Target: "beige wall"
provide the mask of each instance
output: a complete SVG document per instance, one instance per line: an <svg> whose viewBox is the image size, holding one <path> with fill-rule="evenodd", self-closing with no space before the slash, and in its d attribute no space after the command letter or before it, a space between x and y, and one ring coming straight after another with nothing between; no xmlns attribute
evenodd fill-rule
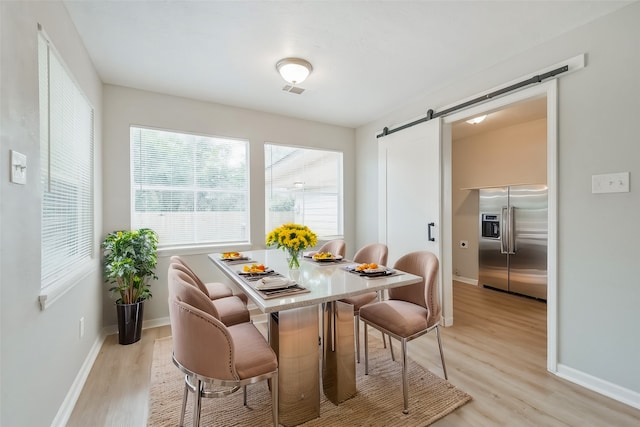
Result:
<svg viewBox="0 0 640 427"><path fill-rule="evenodd" d="M454 278L470 281L477 280L478 274L478 193L477 188L503 186L519 184L546 184L547 161L546 154L546 119L540 119L456 140L455 129L452 138L452 226L453 244L452 265ZM460 247L460 240L466 240L469 244L466 249Z"/></svg>

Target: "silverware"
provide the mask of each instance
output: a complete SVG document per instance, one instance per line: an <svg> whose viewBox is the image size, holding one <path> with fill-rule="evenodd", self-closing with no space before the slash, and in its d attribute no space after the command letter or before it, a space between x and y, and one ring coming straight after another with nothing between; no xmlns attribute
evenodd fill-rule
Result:
<svg viewBox="0 0 640 427"><path fill-rule="evenodd" d="M221 260L224 262L228 265L241 264L247 264L253 262L252 260L248 258L243 258L245 259L231 260Z"/></svg>

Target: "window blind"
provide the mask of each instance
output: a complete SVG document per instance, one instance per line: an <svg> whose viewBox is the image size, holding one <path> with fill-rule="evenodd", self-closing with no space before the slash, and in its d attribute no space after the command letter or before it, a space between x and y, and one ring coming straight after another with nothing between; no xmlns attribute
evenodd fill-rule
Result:
<svg viewBox="0 0 640 427"><path fill-rule="evenodd" d="M271 144L265 144L265 180L266 228L267 232L284 223L291 222L307 225L320 237L339 236L343 234L343 154L338 152Z"/></svg>
<svg viewBox="0 0 640 427"><path fill-rule="evenodd" d="M94 244L93 179L94 113L93 109L73 80L55 51L41 32L38 43L41 149L41 184L42 192L41 241L41 282L42 288L61 283L73 276L75 271L83 270L94 255Z"/></svg>
<svg viewBox="0 0 640 427"><path fill-rule="evenodd" d="M182 245L194 245L241 242L249 242L249 200L248 141L228 139L131 126L130 131L131 150L132 216L132 228L148 227L153 229L159 234L159 247Z"/></svg>

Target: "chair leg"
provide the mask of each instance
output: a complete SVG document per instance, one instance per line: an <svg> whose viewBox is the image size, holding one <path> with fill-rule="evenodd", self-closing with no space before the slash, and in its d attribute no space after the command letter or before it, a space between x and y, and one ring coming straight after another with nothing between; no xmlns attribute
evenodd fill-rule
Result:
<svg viewBox="0 0 640 427"><path fill-rule="evenodd" d="M355 329L356 350L356 359L357 363L360 363L360 346L359 317L359 313L354 313Z"/></svg>
<svg viewBox="0 0 640 427"><path fill-rule="evenodd" d="M246 408L247 405L247 385L243 386L243 404Z"/></svg>
<svg viewBox="0 0 640 427"><path fill-rule="evenodd" d="M189 389L187 384L187 380L188 376L186 374L185 377L185 387L183 395L180 420L179 426L182 427L184 426L184 419L186 410L186 406L188 395Z"/></svg>
<svg viewBox="0 0 640 427"><path fill-rule="evenodd" d="M278 382L278 373L276 373L271 379L272 408L273 418L274 427L279 427L279 405Z"/></svg>
<svg viewBox="0 0 640 427"><path fill-rule="evenodd" d="M408 394L407 371L407 340L403 338L401 341L402 349L402 371L403 393L404 407L403 411L404 415L409 413L408 406Z"/></svg>
<svg viewBox="0 0 640 427"><path fill-rule="evenodd" d="M395 356L394 354L392 340L390 335L388 336L389 342L389 347L391 355L392 361L395 361Z"/></svg>
<svg viewBox="0 0 640 427"><path fill-rule="evenodd" d="M196 382L193 411L193 427L199 427L200 421L201 406L202 390L203 385L201 380L197 378Z"/></svg>
<svg viewBox="0 0 640 427"><path fill-rule="evenodd" d="M367 323L364 323L364 335L365 355L365 375L368 375L368 328Z"/></svg>
<svg viewBox="0 0 640 427"><path fill-rule="evenodd" d="M381 335L383 344L383 348L387 348L386 338L384 332L381 331ZM377 291L377 301L381 301L384 299L383 296L382 291Z"/></svg>
<svg viewBox="0 0 640 427"><path fill-rule="evenodd" d="M441 358L442 366L444 374L444 378L448 380L448 379L445 362L443 353L443 349L441 340L440 331L438 326L436 326L436 333L438 342L439 350Z"/></svg>

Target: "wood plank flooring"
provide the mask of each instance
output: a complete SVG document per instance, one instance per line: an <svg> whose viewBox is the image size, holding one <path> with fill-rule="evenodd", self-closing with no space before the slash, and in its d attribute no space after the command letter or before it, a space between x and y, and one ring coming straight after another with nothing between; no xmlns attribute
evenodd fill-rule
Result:
<svg viewBox="0 0 640 427"><path fill-rule="evenodd" d="M640 411L563 380L546 372L546 305L541 302L455 282L454 287L454 326L441 329L449 381L473 396L473 401L434 424L438 427L459 426L597 426L637 427L640 423ZM127 346L120 346L115 335L107 338L91 372L67 425L72 427L97 426L146 426L149 380L154 339L170 335L170 328L167 326L144 330L141 342ZM443 375L434 333L409 343L409 356L437 374ZM400 377L397 390L388 391L402 393ZM396 356L400 347L395 342Z"/></svg>

